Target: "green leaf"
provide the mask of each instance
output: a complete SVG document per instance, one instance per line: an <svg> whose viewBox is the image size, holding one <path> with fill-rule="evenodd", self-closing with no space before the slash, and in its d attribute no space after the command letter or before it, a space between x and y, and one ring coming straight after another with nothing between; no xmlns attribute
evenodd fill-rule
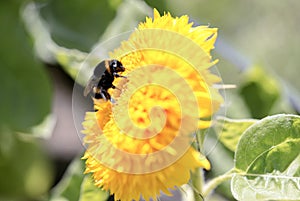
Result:
<svg viewBox="0 0 300 201"><path fill-rule="evenodd" d="M91 33L98 35L97 40L93 40L93 43L89 44L89 48L83 48L87 52L80 51L79 49L72 49L68 48L67 44L61 43L57 44L53 39L53 33L45 21L40 15L40 10L35 3L30 3L25 6L22 13L23 19L27 29L34 40L37 53L42 60L49 63L53 63L58 62L69 75L78 83L82 85L85 85L91 74L93 69L101 60L109 58L109 52L120 46L121 41L127 39L129 36L131 31L137 26L140 21L144 21L146 16L152 14L152 9L142 1L138 0L124 0L119 6L114 18L104 19L109 21L105 27L105 30L101 31L94 27L102 26L103 25L98 19L96 24L90 24ZM93 46L95 49L90 53L88 53ZM74 45L74 47L79 48L80 45ZM48 18L46 18L47 22L49 23ZM67 45L65 47L61 45ZM79 37L84 37L83 35Z"/></svg>
<svg viewBox="0 0 300 201"><path fill-rule="evenodd" d="M61 181L55 186L51 195L50 201L60 201L64 200L71 201L84 201L88 200L93 201L93 200L98 201L106 200L108 197L108 193L95 186L92 179L90 174L84 176L84 161L77 157L70 165Z"/></svg>
<svg viewBox="0 0 300 201"><path fill-rule="evenodd" d="M51 195L50 201L68 200L69 201L78 201L80 197L80 187L84 177L83 171L84 173L84 162L80 158L76 158L69 166L65 174L62 179L55 187Z"/></svg>
<svg viewBox="0 0 300 201"><path fill-rule="evenodd" d="M267 116L270 112L274 104L280 96L280 90L278 82L273 78L266 72L260 67L257 66L252 68L245 74L244 78L244 82L240 89L240 94L243 98L247 106L248 106L253 117L259 119Z"/></svg>
<svg viewBox="0 0 300 201"><path fill-rule="evenodd" d="M109 196L108 192L101 190L97 187L96 187L92 178L90 174L85 176L81 186L81 193L80 200L78 201L105 201L107 200Z"/></svg>
<svg viewBox="0 0 300 201"><path fill-rule="evenodd" d="M168 3L167 1L155 0L145 0L146 3L152 7L155 8L162 14L165 12L168 12L169 10Z"/></svg>
<svg viewBox="0 0 300 201"><path fill-rule="evenodd" d="M1 46L0 51L0 78L1 82L0 117L1 124L5 124L14 130L25 131L30 127L36 125L41 122L50 111L51 93L50 81L42 65L36 59L33 54L33 49L31 43L29 40L21 23L19 14L21 5L15 1L0 1L0 26L2 27L0 41Z"/></svg>
<svg viewBox="0 0 300 201"><path fill-rule="evenodd" d="M299 200L300 194L300 187L299 183L300 177L300 117L295 115L287 115L282 114L268 117L254 124L245 131L240 140L235 155L235 167L238 172L233 178L231 183L232 187L232 192L235 198L239 200Z"/></svg>
<svg viewBox="0 0 300 201"><path fill-rule="evenodd" d="M34 138L29 139L20 137L13 131L7 127L0 126L0 179L0 200L34 200L49 191L51 185L53 181L53 170L50 162L43 151L37 140Z"/></svg>
<svg viewBox="0 0 300 201"><path fill-rule="evenodd" d="M103 34L101 35L100 40L96 45L96 46L110 39L116 40L115 44L119 46L120 42L117 36L125 32L132 31L137 27L140 22L144 22L147 16L152 16L153 10L152 8L147 5L144 1L136 0L123 0L121 4L119 5L115 18L111 21Z"/></svg>
<svg viewBox="0 0 300 201"><path fill-rule="evenodd" d="M246 129L257 121L258 120L250 119L241 119L237 120L221 117L219 117L216 122L214 128L219 137L219 141L225 145L228 149L234 152L236 149L236 147L241 136Z"/></svg>
<svg viewBox="0 0 300 201"><path fill-rule="evenodd" d="M41 7L41 12L44 19L46 19L49 28L53 38L56 43L60 45L71 49L74 48L79 49L83 51L89 51L92 46L96 43L98 39L104 31L114 17L116 13L116 8L117 4L113 5L110 4L110 0L95 0L85 1L79 0L67 1L53 0L48 2L45 6Z"/></svg>

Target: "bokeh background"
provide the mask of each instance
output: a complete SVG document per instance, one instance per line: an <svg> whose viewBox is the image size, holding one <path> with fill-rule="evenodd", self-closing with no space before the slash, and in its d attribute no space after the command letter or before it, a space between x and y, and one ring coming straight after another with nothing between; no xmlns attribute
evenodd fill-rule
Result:
<svg viewBox="0 0 300 201"><path fill-rule="evenodd" d="M84 149L74 123L72 111L72 97L74 81L82 63L93 48L118 34L133 30L140 21L144 21L146 16L151 16L155 7L160 13L169 12L174 16L188 15L195 25L201 24L219 28L219 35L212 58L218 58L217 70L225 85L235 85L235 88L226 89L224 95L226 101L221 113L232 118L262 118L270 114L283 113L300 114L300 85L299 72L300 34L299 18L300 1L290 0L281 1L267 0L238 1L234 0L192 0L188 1L172 0L165 1L159 0L94 0L86 1L80 0L66 1L54 0L22 1L0 1L0 74L1 91L0 100L0 200L57 200L62 197L66 200L79 200L78 189L83 182L81 161L70 162L74 159L79 159ZM232 167L233 152L216 143L217 139L213 132L206 140L206 147L215 147L213 151L209 150L207 154L213 165L212 171L206 174L207 178L223 173ZM233 200L228 183L219 188L210 200ZM92 61L88 61L90 68L94 66ZM83 84L82 80L77 80L79 84ZM180 200L180 194L176 199Z"/></svg>

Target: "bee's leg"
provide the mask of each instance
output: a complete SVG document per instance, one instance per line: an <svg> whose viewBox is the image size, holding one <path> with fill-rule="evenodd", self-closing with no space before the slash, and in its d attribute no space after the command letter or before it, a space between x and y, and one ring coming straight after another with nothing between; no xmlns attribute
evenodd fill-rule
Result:
<svg viewBox="0 0 300 201"><path fill-rule="evenodd" d="M121 91L122 90L118 88L115 86L113 84L111 88L113 89L117 89Z"/></svg>
<svg viewBox="0 0 300 201"><path fill-rule="evenodd" d="M128 78L125 76L123 76L115 72L112 74L116 77Z"/></svg>
<svg viewBox="0 0 300 201"><path fill-rule="evenodd" d="M115 101L112 97L111 99L111 95L106 91L108 90L102 90L102 95L106 98L103 98L105 101L110 100L114 105ZM112 86L113 89L116 88L113 84L113 88Z"/></svg>
<svg viewBox="0 0 300 201"><path fill-rule="evenodd" d="M107 101L106 95L105 94L101 92L100 95L101 93L101 98L105 101Z"/></svg>
<svg viewBox="0 0 300 201"><path fill-rule="evenodd" d="M95 98L98 99L102 99L106 101L107 101L105 94L102 92L98 92L100 93L95 93Z"/></svg>
<svg viewBox="0 0 300 201"><path fill-rule="evenodd" d="M111 98L110 94L106 91L105 95L106 99L107 100L111 100Z"/></svg>
<svg viewBox="0 0 300 201"><path fill-rule="evenodd" d="M99 97L98 98L98 99L102 98L103 100L107 101L106 95L105 92L107 93L106 90L101 87L98 92L98 93L95 94L95 98Z"/></svg>
<svg viewBox="0 0 300 201"><path fill-rule="evenodd" d="M115 104L116 102L112 97L110 100L112 104Z"/></svg>
<svg viewBox="0 0 300 201"><path fill-rule="evenodd" d="M106 90L101 87L99 93L101 97L104 101L106 101L110 99L110 95L109 94Z"/></svg>

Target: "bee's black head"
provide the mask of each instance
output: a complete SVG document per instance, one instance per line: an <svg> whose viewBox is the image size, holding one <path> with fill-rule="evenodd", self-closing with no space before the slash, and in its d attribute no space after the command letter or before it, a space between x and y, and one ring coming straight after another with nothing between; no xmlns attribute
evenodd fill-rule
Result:
<svg viewBox="0 0 300 201"><path fill-rule="evenodd" d="M112 60L111 60L109 65L112 72L118 73L119 72L124 72L125 70L125 69L120 61L114 59Z"/></svg>

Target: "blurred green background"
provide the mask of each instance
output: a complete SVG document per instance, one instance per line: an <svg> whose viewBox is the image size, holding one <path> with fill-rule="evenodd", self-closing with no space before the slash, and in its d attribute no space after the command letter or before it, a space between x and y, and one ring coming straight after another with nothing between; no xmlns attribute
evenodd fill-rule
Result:
<svg viewBox="0 0 300 201"><path fill-rule="evenodd" d="M225 84L234 84L237 88L224 90L225 104L220 114L233 118L262 118L270 114L283 113L300 113L300 83L298 66L300 61L300 34L299 18L300 1L290 0L282 1L264 0L241 1L229 0L220 1L196 0L187 1L171 0L167 1L157 0L95 0L85 1L81 0L65 1L54 0L22 1L13 0L11 1L0 1L0 78L1 82L0 121L0 200L46 200L51 198L51 190L60 180L71 160L81 154L83 149L75 127L72 112L72 92L75 78L81 64L92 49L98 44L118 34L133 30L140 21L144 21L145 17L151 15L154 7L162 13L168 10L173 16L188 15L193 22L219 28L219 36L212 57L220 59L217 69ZM208 155L214 166L208 177L220 174L231 168L233 152L219 144L214 151L208 151ZM211 200L232 199L228 185L223 185ZM207 140L207 147L216 142L213 133ZM219 166L220 162L226 165ZM77 169L82 173L82 168Z"/></svg>

